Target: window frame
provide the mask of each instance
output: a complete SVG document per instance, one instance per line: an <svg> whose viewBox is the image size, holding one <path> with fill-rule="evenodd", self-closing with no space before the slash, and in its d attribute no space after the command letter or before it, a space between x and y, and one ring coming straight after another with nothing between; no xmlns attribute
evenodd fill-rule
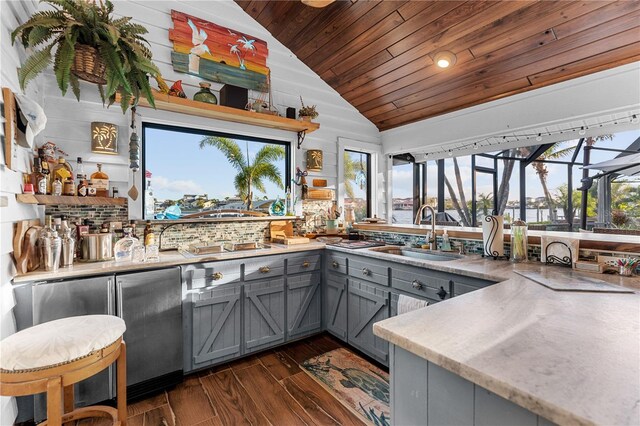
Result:
<svg viewBox="0 0 640 426"><path fill-rule="evenodd" d="M217 136L250 141L257 142L281 145L285 148L285 174L283 182L285 183L285 192L287 186L291 187L292 183L293 168L295 163L294 153L291 140L273 138L269 138L242 133L230 133L210 128L190 126L186 123L182 124L169 124L146 120L141 122L141 143L140 147L141 155L141 174L142 184L141 211L140 215L145 220L157 220L144 218L145 212L145 198L144 194L147 186L146 171L146 142L146 129L150 128L206 136ZM175 223L181 219L170 221ZM240 216L237 220L242 221Z"/></svg>
<svg viewBox="0 0 640 426"><path fill-rule="evenodd" d="M345 151L368 154L367 173L367 212L368 217L373 217L378 215L379 206L378 181L377 179L379 159L381 155L382 147L376 144L339 137L338 140L338 150L337 154L338 158L338 171L336 189L337 195L336 195L338 206L344 208L344 198L346 194L344 183L341 183L344 173L344 157ZM384 200L384 195L380 198Z"/></svg>

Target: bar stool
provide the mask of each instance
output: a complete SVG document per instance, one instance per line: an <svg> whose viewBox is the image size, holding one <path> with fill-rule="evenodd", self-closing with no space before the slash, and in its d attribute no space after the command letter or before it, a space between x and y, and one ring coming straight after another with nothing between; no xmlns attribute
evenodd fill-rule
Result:
<svg viewBox="0 0 640 426"><path fill-rule="evenodd" d="M124 321L116 316L106 315L87 315L70 317L40 324L13 334L0 342L0 396L20 396L47 392L47 421L40 425L59 426L63 423L90 417L109 417L115 425L125 426L127 417L126 394L126 348L122 337L126 329ZM74 384L92 376L105 369L117 361L117 409L106 406L91 406L74 409Z"/></svg>

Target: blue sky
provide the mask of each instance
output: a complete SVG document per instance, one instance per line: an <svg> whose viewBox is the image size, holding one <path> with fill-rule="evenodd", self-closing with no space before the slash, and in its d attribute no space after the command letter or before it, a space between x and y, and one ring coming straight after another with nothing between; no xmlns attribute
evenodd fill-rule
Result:
<svg viewBox="0 0 640 426"><path fill-rule="evenodd" d="M209 198L223 199L228 196L233 197L236 193L233 183L236 171L222 154L214 147L199 148L199 143L203 136L153 128L145 128L145 155L146 169L152 173L151 184L156 198L161 200L166 199L178 199L184 194L208 194ZM248 144L250 158L254 158L255 153L264 145L258 142L247 142L243 140L237 140L245 153ZM272 183L265 181L268 198L284 197L284 190L280 190ZM282 176L284 176L285 161L281 160L279 167ZM254 189L254 196L262 196L263 194Z"/></svg>
<svg viewBox="0 0 640 426"><path fill-rule="evenodd" d="M412 165L394 167L393 178L393 197L400 198L412 197ZM596 146L620 149L625 149L640 136L640 130L634 130L615 134L612 141L599 141ZM565 165L547 164L549 172L548 183L549 188L552 192L567 181L567 169ZM471 176L470 157L459 157L459 164L465 192L470 200ZM528 167L527 172L527 197L540 197L544 195L537 175ZM436 196L437 169L434 162L428 162L428 196ZM479 193L491 194L492 190L491 175L479 175L477 185ZM509 200L519 200L518 175L517 170L511 175ZM591 164L614 158L618 153L594 150L591 157ZM573 171L574 188L580 187L582 169L575 167ZM452 159L446 159L446 166L451 165L451 169L447 168L446 172L449 180L454 181ZM575 146L579 140L573 140L565 143L566 146ZM630 179L638 184L640 178L635 177ZM582 152L578 158L582 160ZM592 176L598 172L592 171Z"/></svg>

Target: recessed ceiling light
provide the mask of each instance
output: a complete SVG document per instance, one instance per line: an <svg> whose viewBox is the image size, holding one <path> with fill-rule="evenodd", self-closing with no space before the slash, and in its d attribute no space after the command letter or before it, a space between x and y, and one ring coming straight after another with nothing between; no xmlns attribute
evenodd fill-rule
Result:
<svg viewBox="0 0 640 426"><path fill-rule="evenodd" d="M322 8L327 6L335 1L336 0L301 0L302 3L308 6L316 8Z"/></svg>
<svg viewBox="0 0 640 426"><path fill-rule="evenodd" d="M447 51L442 51L434 54L434 61L438 67L443 68L449 68L456 64L457 59L456 56L453 52Z"/></svg>

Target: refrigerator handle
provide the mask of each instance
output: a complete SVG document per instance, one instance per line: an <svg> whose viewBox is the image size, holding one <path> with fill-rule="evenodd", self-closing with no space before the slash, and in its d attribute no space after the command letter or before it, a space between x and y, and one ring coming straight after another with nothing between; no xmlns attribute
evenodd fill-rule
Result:
<svg viewBox="0 0 640 426"><path fill-rule="evenodd" d="M122 281L118 280L116 280L116 304L117 308L115 316L123 317L123 300Z"/></svg>
<svg viewBox="0 0 640 426"><path fill-rule="evenodd" d="M107 311L109 315L114 315L115 304L114 297L114 290L113 281L112 279L108 279L107 283L108 289L108 294L107 292L108 298L107 302L108 304Z"/></svg>

